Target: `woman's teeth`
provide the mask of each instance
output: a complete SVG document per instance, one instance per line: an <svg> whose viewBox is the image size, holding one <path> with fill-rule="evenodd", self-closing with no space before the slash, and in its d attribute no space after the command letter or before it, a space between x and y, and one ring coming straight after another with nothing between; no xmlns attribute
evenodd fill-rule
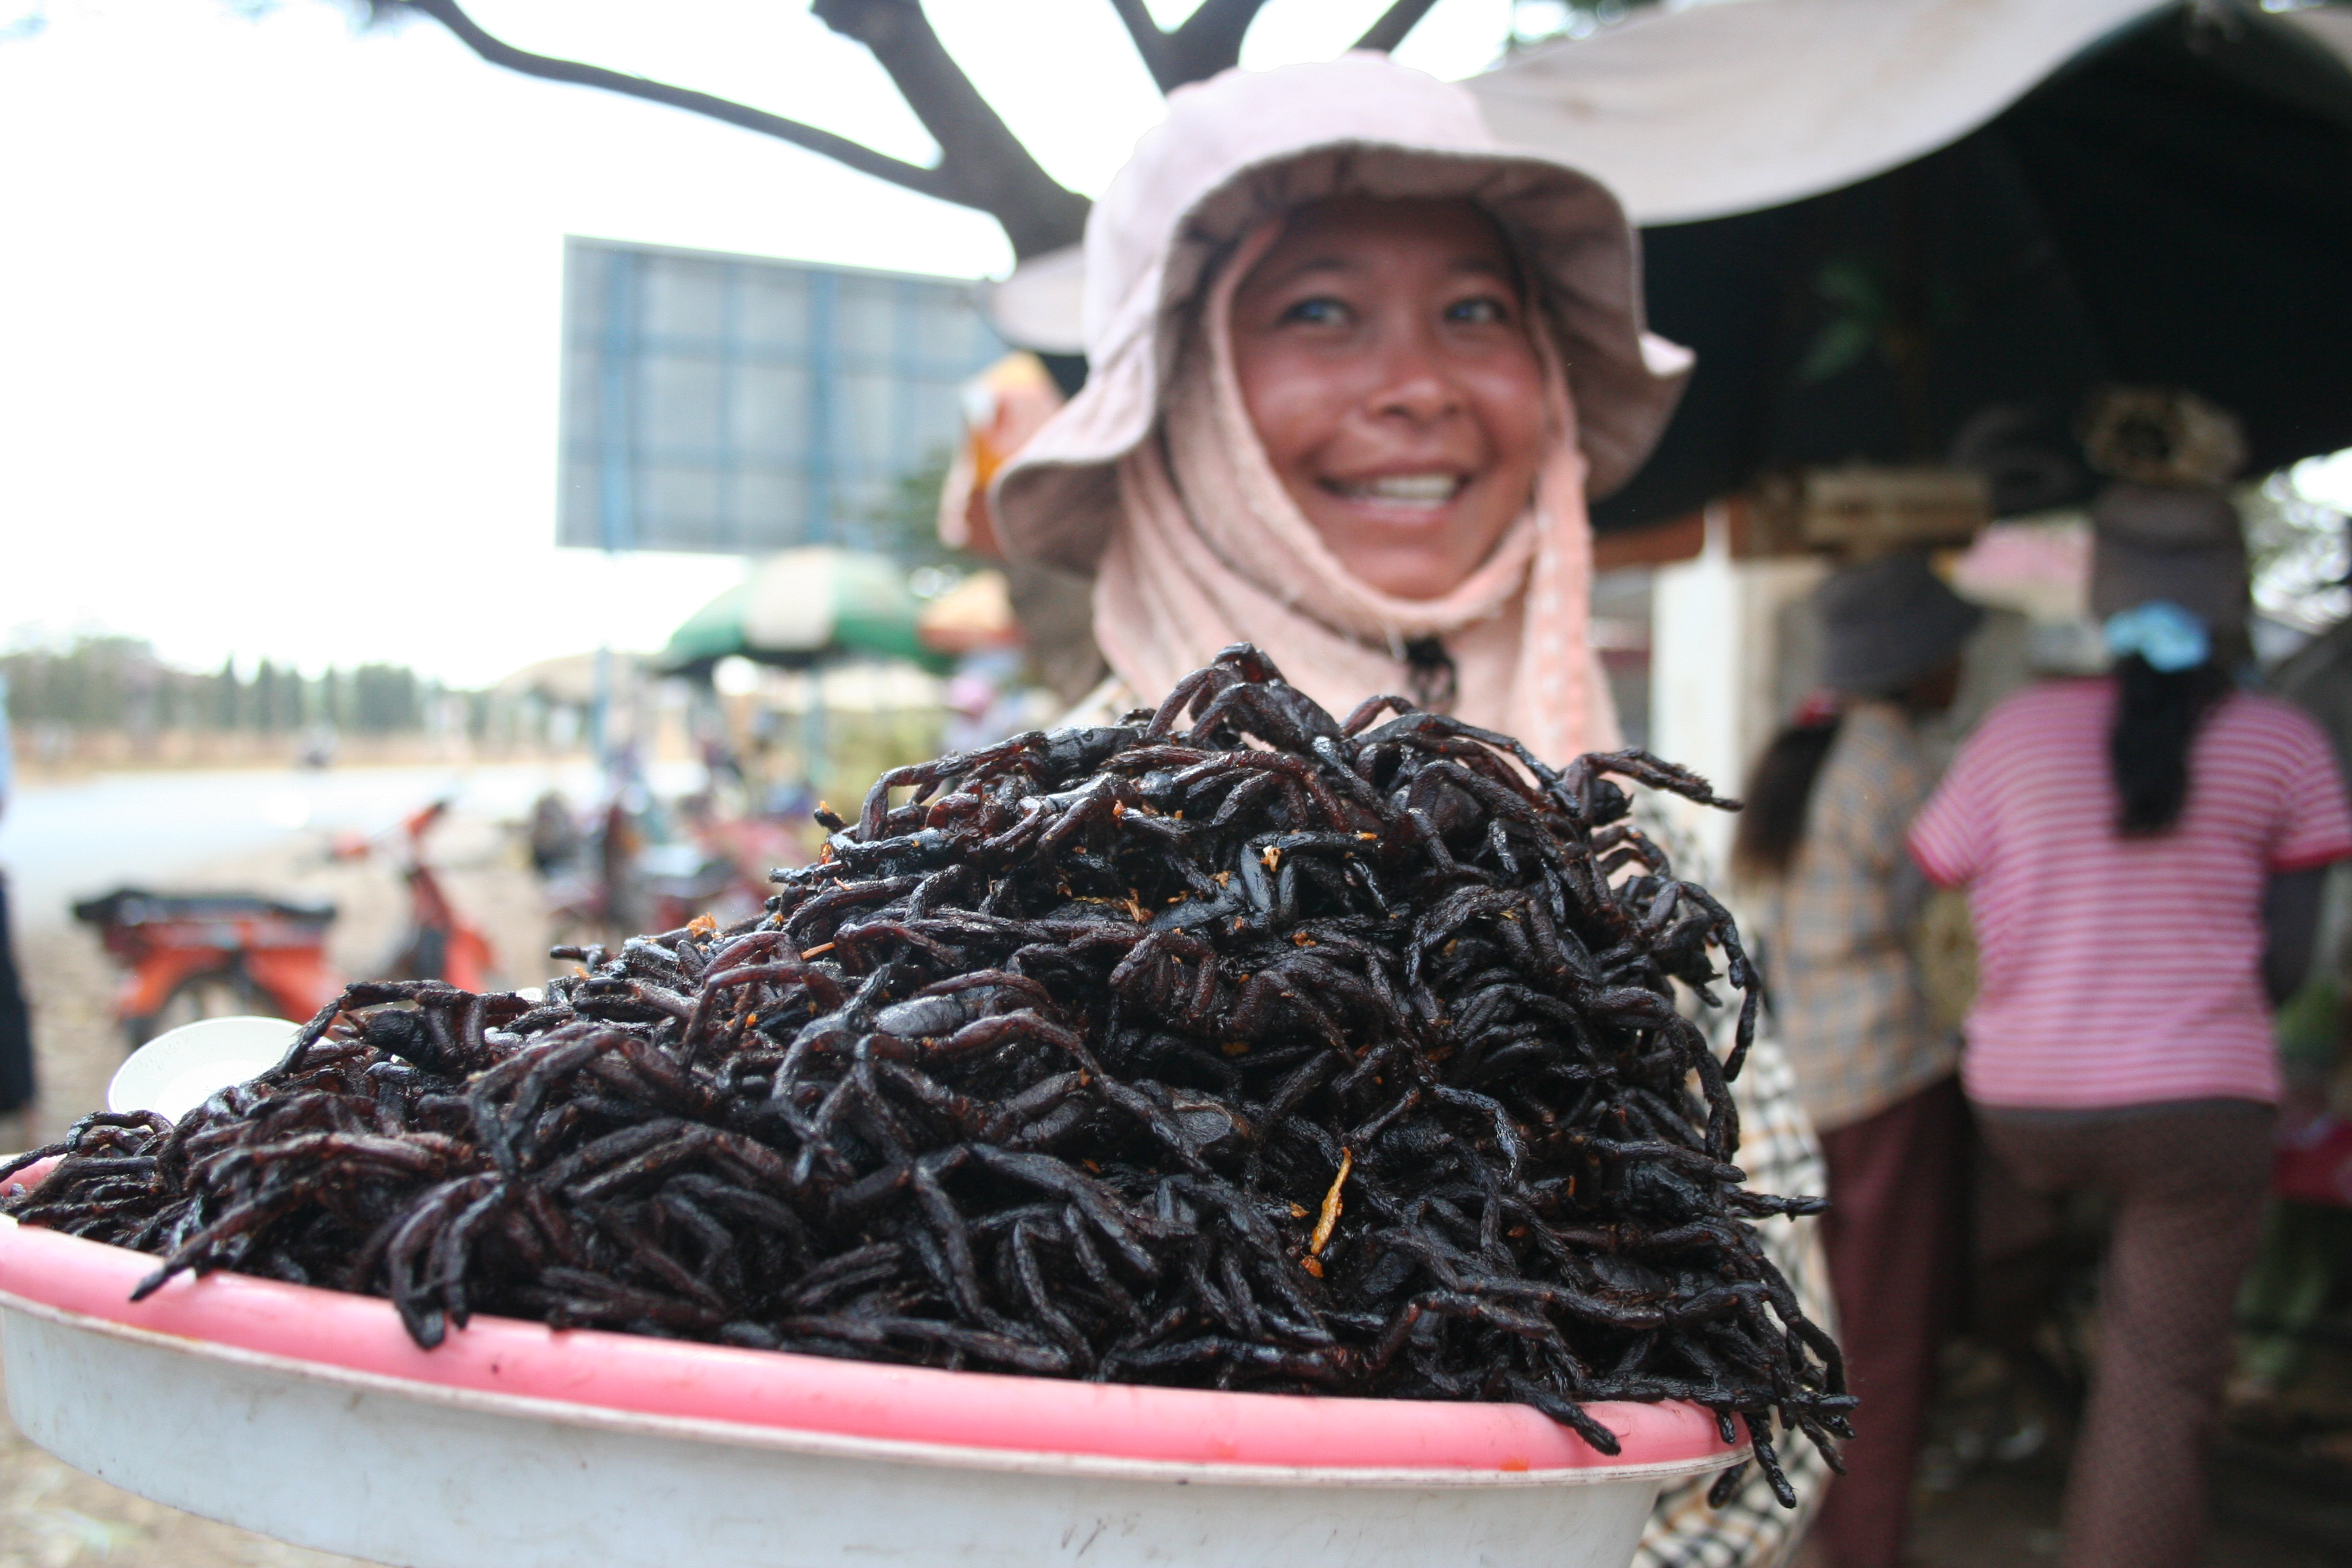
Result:
<svg viewBox="0 0 2352 1568"><path fill-rule="evenodd" d="M1329 488L1345 499L1422 506L1439 506L1452 500L1465 483L1460 476L1452 474L1388 475L1363 480L1333 482Z"/></svg>

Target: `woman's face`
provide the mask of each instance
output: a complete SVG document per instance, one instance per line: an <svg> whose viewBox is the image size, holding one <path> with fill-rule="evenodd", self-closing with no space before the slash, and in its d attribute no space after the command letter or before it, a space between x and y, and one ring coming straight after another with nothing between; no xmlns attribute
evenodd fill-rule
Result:
<svg viewBox="0 0 2352 1568"><path fill-rule="evenodd" d="M1370 586L1408 600L1444 597L1474 573L1529 500L1544 448L1543 389L1514 261L1495 223L1468 201L1395 201L1337 198L1299 208L1234 293L1230 329L1242 393L1263 447L1292 499L1341 563Z"/></svg>

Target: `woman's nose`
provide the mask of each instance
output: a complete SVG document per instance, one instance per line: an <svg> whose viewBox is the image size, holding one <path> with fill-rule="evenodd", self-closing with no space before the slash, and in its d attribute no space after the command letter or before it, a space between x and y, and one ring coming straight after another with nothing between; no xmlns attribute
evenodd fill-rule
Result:
<svg viewBox="0 0 2352 1568"><path fill-rule="evenodd" d="M1375 415L1422 423L1433 422L1458 411L1465 400L1434 344L1424 333L1404 333L1382 346L1380 384L1370 403Z"/></svg>

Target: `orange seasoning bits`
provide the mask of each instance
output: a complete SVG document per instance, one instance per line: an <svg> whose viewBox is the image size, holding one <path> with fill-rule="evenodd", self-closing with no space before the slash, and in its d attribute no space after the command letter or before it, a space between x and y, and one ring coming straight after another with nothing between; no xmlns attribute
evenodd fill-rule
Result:
<svg viewBox="0 0 2352 1568"><path fill-rule="evenodd" d="M1323 1198L1317 1224L1310 1238L1308 1249L1310 1257L1318 1256L1328 1244L1342 1211L1342 1188L1352 1170L1352 1151L1343 1148L1341 1161L1335 1179Z"/></svg>

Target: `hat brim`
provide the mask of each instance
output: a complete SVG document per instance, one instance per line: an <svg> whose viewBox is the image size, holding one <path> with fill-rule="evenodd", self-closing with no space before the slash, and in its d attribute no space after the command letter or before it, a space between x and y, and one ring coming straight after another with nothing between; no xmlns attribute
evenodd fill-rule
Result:
<svg viewBox="0 0 2352 1568"><path fill-rule="evenodd" d="M1469 199L1491 214L1513 240L1538 287L1541 318L1555 340L1573 396L1591 496L1604 497L1629 480L1655 447L1686 384L1692 362L1688 352L1644 331L1638 239L1612 193L1591 177L1548 159L1504 153L1465 153L1350 139L1285 153L1238 170L1185 213L1164 266L1156 269L1150 331L1128 333L1091 365L1087 384L1001 472L992 493L1001 536L1014 555L1082 572L1096 568L1119 507L1115 465L1151 434L1189 317L1187 308L1221 258L1265 220L1311 202L1349 194L1385 199Z"/></svg>

